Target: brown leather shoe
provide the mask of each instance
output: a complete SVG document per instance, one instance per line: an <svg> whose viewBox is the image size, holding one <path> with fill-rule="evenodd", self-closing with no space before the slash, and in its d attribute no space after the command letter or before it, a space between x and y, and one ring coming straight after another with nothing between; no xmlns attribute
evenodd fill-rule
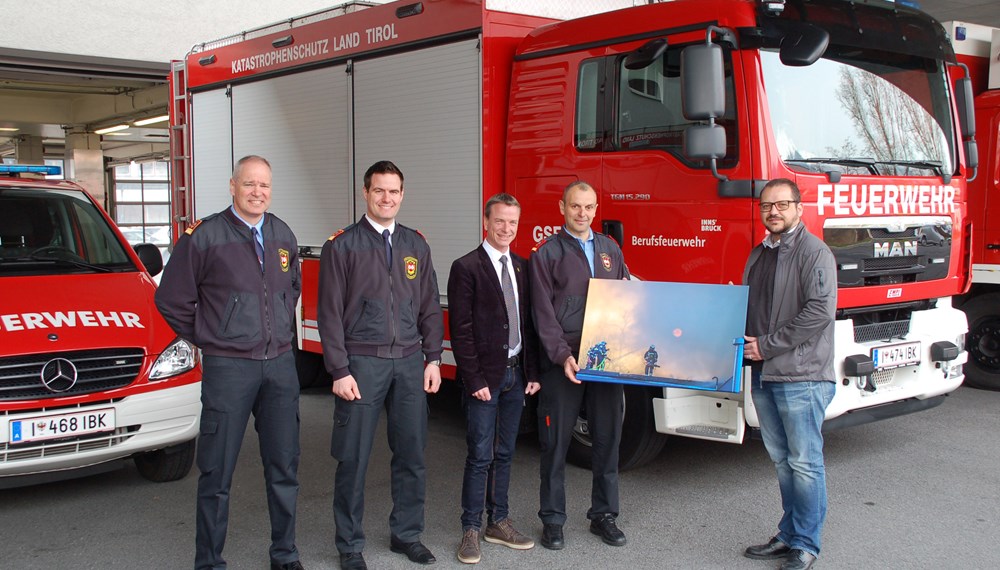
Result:
<svg viewBox="0 0 1000 570"><path fill-rule="evenodd" d="M480 536L480 532L474 529L469 529L464 532L460 546L457 553L457 557L460 562L468 564L475 564L481 561Z"/></svg>
<svg viewBox="0 0 1000 570"><path fill-rule="evenodd" d="M484 534L484 540L491 543L503 545L513 549L521 550L525 550L533 548L535 544L533 540L516 530L510 518L506 518L487 527Z"/></svg>

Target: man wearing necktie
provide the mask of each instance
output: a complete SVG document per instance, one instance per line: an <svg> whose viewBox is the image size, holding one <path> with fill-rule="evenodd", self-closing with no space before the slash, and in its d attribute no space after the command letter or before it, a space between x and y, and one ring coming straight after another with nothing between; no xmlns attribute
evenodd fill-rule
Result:
<svg viewBox="0 0 1000 570"><path fill-rule="evenodd" d="M368 208L364 218L331 236L324 246L320 258L318 322L326 367L334 380L332 390L336 397L331 452L337 463L334 494L335 542L343 569L367 568L362 552L366 542L363 528L365 476L382 407L386 408L388 441L392 452L391 469L393 508L390 518L390 549L424 565L437 561L420 540L424 525L425 477L424 449L427 437L427 393L436 393L440 384L440 362L443 340L443 322L436 276L428 244L420 233L395 222L403 197L403 174L395 164L381 160L370 167L364 177L364 199Z"/></svg>
<svg viewBox="0 0 1000 570"><path fill-rule="evenodd" d="M533 315L542 349L541 389L538 409L541 452L540 518L543 524L542 546L555 551L564 548L563 526L566 520L565 464L571 437L581 409L585 404L592 443L592 480L591 507L587 513L591 531L611 546L624 546L627 538L615 523L619 513L618 466L623 414L623 389L621 384L595 382L583 384L576 376L588 289L590 279L630 279L621 250L614 240L591 229L597 210L597 193L588 183L578 180L566 187L558 206L565 219L564 227L535 246L530 258L531 298Z"/></svg>
<svg viewBox="0 0 1000 570"><path fill-rule="evenodd" d="M261 156L246 156L238 161L230 181L232 207L194 223L178 240L156 294L156 306L177 334L199 346L203 355L202 408L197 454L199 471L196 529L195 569L226 568L222 553L227 533L230 487L249 416L253 414L264 469L271 526L270 568L278 570L301 570L295 539L295 519L298 490L299 434L299 384L292 351L295 306L301 289L297 241L289 226L268 211L271 198L271 165Z"/></svg>
<svg viewBox="0 0 1000 570"><path fill-rule="evenodd" d="M526 394L538 392L536 344L537 340L531 320L526 261L509 249L516 236L521 207L517 200L509 194L497 194L486 202L483 221L486 237L481 246L453 262L448 283L449 320L452 346L460 379L465 387L463 400L467 422L467 455L463 480L461 521L464 534L456 556L463 563L478 563L481 557L480 539L521 550L533 548L534 541L516 530L509 516L508 493L512 460ZM488 526L482 530L482 514L485 509Z"/></svg>

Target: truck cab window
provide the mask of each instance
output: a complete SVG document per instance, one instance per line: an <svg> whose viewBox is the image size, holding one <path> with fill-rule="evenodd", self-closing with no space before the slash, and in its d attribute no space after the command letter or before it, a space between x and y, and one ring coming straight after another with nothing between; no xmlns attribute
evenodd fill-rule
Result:
<svg viewBox="0 0 1000 570"><path fill-rule="evenodd" d="M577 92L576 127L575 142L577 149L584 151L591 150L600 150L603 137L603 126L600 119L600 94L603 72L602 60L588 60L581 65Z"/></svg>
<svg viewBox="0 0 1000 570"><path fill-rule="evenodd" d="M668 49L661 57L645 68L633 70L624 68L624 57L617 57L617 100L615 116L616 123L614 143L618 151L657 150L665 151L675 156L689 166L708 169L708 162L690 160L683 156L683 132L685 128L698 122L683 118L681 101L680 54L684 46L676 46ZM731 59L727 53L725 60L726 86L726 114L716 122L727 130L728 153L725 159L720 162L720 166L732 166L736 164L737 134Z"/></svg>

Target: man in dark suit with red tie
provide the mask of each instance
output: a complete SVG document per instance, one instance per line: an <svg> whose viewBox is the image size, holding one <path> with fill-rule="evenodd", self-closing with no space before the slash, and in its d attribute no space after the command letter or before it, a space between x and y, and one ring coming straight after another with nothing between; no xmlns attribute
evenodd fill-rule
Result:
<svg viewBox="0 0 1000 570"><path fill-rule="evenodd" d="M537 340L531 321L526 260L510 251L510 245L516 235L521 206L513 196L502 193L489 198L484 209L484 227L486 235L483 245L453 262L448 283L448 300L451 341L459 376L464 386L463 402L466 411L468 455L465 466L462 496L462 517L463 537L456 556L462 563L475 564L481 559L480 539L521 550L533 548L535 542L515 529L509 516L508 499L511 466L525 395L538 392L536 350ZM487 513L487 528L482 530L483 510Z"/></svg>

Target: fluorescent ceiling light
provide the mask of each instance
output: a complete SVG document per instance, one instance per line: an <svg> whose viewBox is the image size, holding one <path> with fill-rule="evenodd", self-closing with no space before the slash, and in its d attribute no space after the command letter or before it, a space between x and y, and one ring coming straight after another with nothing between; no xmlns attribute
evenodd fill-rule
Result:
<svg viewBox="0 0 1000 570"><path fill-rule="evenodd" d="M0 131L5 132L15 132L19 130L19 128L13 127L0 127Z"/></svg>
<svg viewBox="0 0 1000 570"><path fill-rule="evenodd" d="M134 121L134 126L143 126L168 120L169 116L165 114L163 115L157 116L139 120Z"/></svg>
<svg viewBox="0 0 1000 570"><path fill-rule="evenodd" d="M107 135L108 136L131 136L132 134L133 133L123 132L111 132L107 133L102 133Z"/></svg>
<svg viewBox="0 0 1000 570"><path fill-rule="evenodd" d="M129 128L129 125L125 124L121 124L95 130L94 133L101 135L117 131L125 130Z"/></svg>

